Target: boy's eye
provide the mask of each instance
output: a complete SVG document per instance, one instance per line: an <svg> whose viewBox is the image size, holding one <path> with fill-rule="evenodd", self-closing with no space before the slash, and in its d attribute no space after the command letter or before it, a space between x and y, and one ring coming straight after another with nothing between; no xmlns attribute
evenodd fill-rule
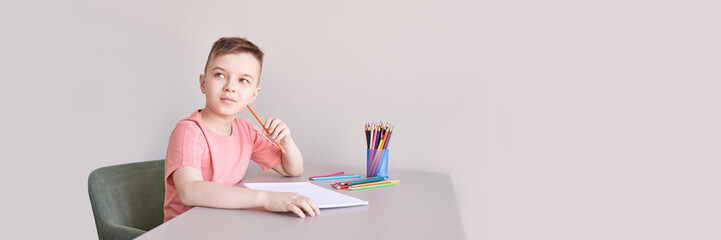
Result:
<svg viewBox="0 0 721 240"><path fill-rule="evenodd" d="M246 83L250 83L249 80L248 80L244 78L240 79L241 82Z"/></svg>
<svg viewBox="0 0 721 240"><path fill-rule="evenodd" d="M218 77L225 78L225 74L221 73L216 73L215 76Z"/></svg>

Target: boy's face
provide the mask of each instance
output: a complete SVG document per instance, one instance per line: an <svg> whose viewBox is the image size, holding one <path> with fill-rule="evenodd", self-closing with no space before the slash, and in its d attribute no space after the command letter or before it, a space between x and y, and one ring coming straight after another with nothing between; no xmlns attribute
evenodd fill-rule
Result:
<svg viewBox="0 0 721 240"><path fill-rule="evenodd" d="M239 53L235 54L226 54L215 56L208 64L205 74L200 74L200 85L202 93L206 95L206 108L221 116L234 117L257 98L260 91L258 84L261 66L258 60L251 53Z"/></svg>

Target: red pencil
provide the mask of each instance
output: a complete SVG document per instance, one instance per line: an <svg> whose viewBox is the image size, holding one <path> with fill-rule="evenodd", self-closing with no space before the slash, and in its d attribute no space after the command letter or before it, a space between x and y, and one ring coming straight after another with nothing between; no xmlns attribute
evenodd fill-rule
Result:
<svg viewBox="0 0 721 240"><path fill-rule="evenodd" d="M367 148L371 147L370 146L370 141L369 128L367 122L366 125L364 129L365 135L366 136Z"/></svg>

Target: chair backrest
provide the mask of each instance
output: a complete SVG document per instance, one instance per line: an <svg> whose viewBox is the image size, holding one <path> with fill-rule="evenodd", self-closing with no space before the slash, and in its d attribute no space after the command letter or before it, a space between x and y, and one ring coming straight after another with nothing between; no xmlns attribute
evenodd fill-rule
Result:
<svg viewBox="0 0 721 240"><path fill-rule="evenodd" d="M88 191L92 206L99 238L104 239L132 239L159 225L163 222L164 184L164 160L149 161L118 165L99 168L91 172L88 181Z"/></svg>

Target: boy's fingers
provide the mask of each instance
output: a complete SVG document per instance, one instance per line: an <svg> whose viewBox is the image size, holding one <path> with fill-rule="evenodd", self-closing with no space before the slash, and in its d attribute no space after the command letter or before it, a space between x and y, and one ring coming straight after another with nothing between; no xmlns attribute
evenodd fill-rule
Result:
<svg viewBox="0 0 721 240"><path fill-rule="evenodd" d="M274 121L274 119L269 117L267 121L265 123L265 127L268 131L272 133L272 125Z"/></svg>
<svg viewBox="0 0 721 240"><path fill-rule="evenodd" d="M316 216L320 214L320 211L317 205L312 199L308 199L308 202L310 206L311 206L314 211Z"/></svg>
<svg viewBox="0 0 721 240"><path fill-rule="evenodd" d="M302 218L306 217L305 216L305 215L301 209L297 206L296 205L292 205L290 210L297 215Z"/></svg>
<svg viewBox="0 0 721 240"><path fill-rule="evenodd" d="M269 130L272 133L270 134L276 135L276 130L278 130L278 125L279 127L280 121L277 119L275 119L271 122Z"/></svg>
<svg viewBox="0 0 721 240"><path fill-rule="evenodd" d="M277 141L290 134L286 124L284 123L280 120L276 118L268 117L265 123L264 122L264 126L268 131L268 136L271 140L276 141Z"/></svg>
<svg viewBox="0 0 721 240"><path fill-rule="evenodd" d="M276 119L271 123L271 124L269 129L268 129L271 134L271 138L273 139L277 138L279 130L282 130L281 126L280 128L280 123L283 123Z"/></svg>
<svg viewBox="0 0 721 240"><path fill-rule="evenodd" d="M287 134L287 128L282 127L284 126L280 126L276 128L276 132L272 135L274 135L274 139L279 139L283 138L280 136Z"/></svg>
<svg viewBox="0 0 721 240"><path fill-rule="evenodd" d="M272 120L274 120L270 117L268 117L265 122L264 124L264 128L268 129ZM269 130L270 132L270 129Z"/></svg>
<svg viewBox="0 0 721 240"><path fill-rule="evenodd" d="M279 136L282 132L285 135L289 135L289 129L286 124L281 122L280 126L279 127L281 131L279 131Z"/></svg>
<svg viewBox="0 0 721 240"><path fill-rule="evenodd" d="M283 131L282 129L276 138L276 140L278 140L282 139L288 135L288 133L287 129L283 129Z"/></svg>
<svg viewBox="0 0 721 240"><path fill-rule="evenodd" d="M269 136L271 140L274 140L276 135L278 134L275 131L275 127L274 129L272 125L271 124L271 128L268 129L269 133L270 133Z"/></svg>
<svg viewBox="0 0 721 240"><path fill-rule="evenodd" d="M307 215L314 216L316 215L314 210L312 208L307 201L302 201L300 204L300 205L305 212L309 214Z"/></svg>
<svg viewBox="0 0 721 240"><path fill-rule="evenodd" d="M264 125L264 128L267 129L267 133L269 138L272 140L273 138L274 133L275 129L274 124L275 126L276 119L269 117L266 121Z"/></svg>

